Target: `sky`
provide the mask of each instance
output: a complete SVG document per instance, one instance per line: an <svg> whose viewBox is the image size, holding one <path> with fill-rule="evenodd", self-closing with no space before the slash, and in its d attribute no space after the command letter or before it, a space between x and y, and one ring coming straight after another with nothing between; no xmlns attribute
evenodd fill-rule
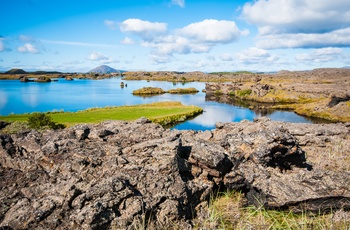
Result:
<svg viewBox="0 0 350 230"><path fill-rule="evenodd" d="M243 70L265 72L284 70L308 70L316 68L334 67L338 68L350 66L350 0L342 0L195 0L0 0L0 71L6 71L13 68L19 68L29 71L39 70L69 72L86 72L100 65L107 65L117 69L133 71L200 71L205 72L228 71L239 71Z"/></svg>

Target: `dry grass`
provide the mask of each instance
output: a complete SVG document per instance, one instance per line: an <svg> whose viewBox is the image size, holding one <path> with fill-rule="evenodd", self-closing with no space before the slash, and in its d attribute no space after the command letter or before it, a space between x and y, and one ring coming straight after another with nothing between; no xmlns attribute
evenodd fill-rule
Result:
<svg viewBox="0 0 350 230"><path fill-rule="evenodd" d="M342 229L346 230L350 228L350 213L342 211L344 210L335 211L329 214L319 214L307 213L307 212L298 214L288 211L267 210L261 206L262 207L247 206L243 194L236 192L229 192L217 197L211 201L209 209L209 215L206 221L203 222L203 226L196 226L200 229L265 229L299 229L303 230L314 229Z"/></svg>

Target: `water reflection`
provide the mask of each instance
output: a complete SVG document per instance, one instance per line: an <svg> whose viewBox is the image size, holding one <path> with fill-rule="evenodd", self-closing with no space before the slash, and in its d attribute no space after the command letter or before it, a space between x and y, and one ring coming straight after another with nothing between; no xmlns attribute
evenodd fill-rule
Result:
<svg viewBox="0 0 350 230"><path fill-rule="evenodd" d="M5 92L1 91L0 92L0 110L4 108L6 105L8 101L7 94Z"/></svg>
<svg viewBox="0 0 350 230"><path fill-rule="evenodd" d="M258 116L267 116L277 111L270 108L271 104L255 102L253 101L245 101L241 100L238 98L231 97L226 95L211 95L207 94L205 97L206 102L207 101L215 101L221 103L232 105L252 110Z"/></svg>
<svg viewBox="0 0 350 230"><path fill-rule="evenodd" d="M176 129L210 130L215 128L215 123L220 122L238 122L245 119L250 120L262 116L267 116L274 120L279 120L289 122L301 122L310 123L314 121L297 115L292 112L272 110L262 104L244 102L228 97L207 96L205 93L201 92L205 87L205 83L197 82L179 83L151 81L127 81L120 78L111 78L113 79L95 80L90 80L76 79L73 81L67 81L63 79L58 79L58 81L45 84L33 82L26 83L22 83L17 80L12 80L0 81L0 115L6 115L13 113L28 113L36 111L42 112L63 110L66 111L76 111L94 107L116 106L142 104L163 101L179 101L186 105L195 105L203 108L204 112L195 118L175 126ZM196 94L164 94L150 97L146 96L134 96L132 92L143 87L158 87L164 90L193 87L200 91ZM121 82L124 82L126 87L121 88Z"/></svg>

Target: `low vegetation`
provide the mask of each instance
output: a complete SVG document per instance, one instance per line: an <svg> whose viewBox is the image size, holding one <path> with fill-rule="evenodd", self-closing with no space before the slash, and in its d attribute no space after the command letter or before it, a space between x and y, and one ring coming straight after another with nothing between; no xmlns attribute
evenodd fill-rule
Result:
<svg viewBox="0 0 350 230"><path fill-rule="evenodd" d="M143 87L143 88L136 90L133 91L133 94L136 95L156 95L163 94L167 91L164 91L163 89L155 87Z"/></svg>
<svg viewBox="0 0 350 230"><path fill-rule="evenodd" d="M149 104L130 106L109 107L101 108L94 108L76 112L49 112L44 114L40 113L26 114L15 114L7 116L0 116L0 120L12 122L19 128L32 128L39 129L43 127L52 128L56 128L64 126L71 126L80 123L98 123L107 120L124 120L128 121L135 120L142 117L146 117L152 121L163 125L174 124L172 123L180 122L204 112L201 108L194 106L186 106L178 102L157 102ZM10 125L6 127L6 128L13 132L20 130L16 129Z"/></svg>
<svg viewBox="0 0 350 230"><path fill-rule="evenodd" d="M180 88L168 90L167 93L174 94L194 94L200 92L197 89L192 87L193 88Z"/></svg>
<svg viewBox="0 0 350 230"><path fill-rule="evenodd" d="M239 192L234 191L232 192L228 192L220 193L212 197L209 208L206 220L202 221L197 224L199 229L281 229L345 229L349 229L350 225L350 219L341 217L345 212L341 210L334 210L327 214L306 212L300 213L294 213L290 211L267 210L262 206L258 207L252 206L248 206L243 194Z"/></svg>
<svg viewBox="0 0 350 230"><path fill-rule="evenodd" d="M36 129L36 130L43 129L53 129L64 128L64 125L62 125L55 123L49 115L44 113L40 113L34 112L36 113L33 113L28 116L28 120L27 120L29 128Z"/></svg>
<svg viewBox="0 0 350 230"><path fill-rule="evenodd" d="M173 89L166 91L160 88L154 87L143 87L143 88L135 90L133 92L134 95L157 95L166 93L175 94L192 94L200 92L195 88L181 88Z"/></svg>

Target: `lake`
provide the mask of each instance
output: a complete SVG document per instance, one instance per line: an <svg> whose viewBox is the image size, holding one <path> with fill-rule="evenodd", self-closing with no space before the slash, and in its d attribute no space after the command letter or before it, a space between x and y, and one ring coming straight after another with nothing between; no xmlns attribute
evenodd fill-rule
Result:
<svg viewBox="0 0 350 230"><path fill-rule="evenodd" d="M142 104L161 101L179 101L186 105L196 105L203 108L204 113L192 119L177 125L173 128L180 129L208 130L215 129L215 122L238 122L245 119L250 121L263 115L265 115L275 121L280 121L302 123L313 123L310 119L298 115L292 112L286 111L271 111L265 112L255 111L233 103L222 103L206 97L205 93L201 92L205 87L205 83L197 82L183 83L177 83L158 81L126 81L119 78L113 78L109 79L97 80L77 79L70 81L62 79L49 83L45 83L29 82L25 83L18 80L0 80L0 115L4 115L36 112L61 111L76 111L94 107L98 107L128 105ZM136 96L132 95L132 91L144 87L159 87L165 90L192 87L197 88L200 92L196 94L179 95L167 94L149 97ZM122 81L128 86L121 89L120 84Z"/></svg>

